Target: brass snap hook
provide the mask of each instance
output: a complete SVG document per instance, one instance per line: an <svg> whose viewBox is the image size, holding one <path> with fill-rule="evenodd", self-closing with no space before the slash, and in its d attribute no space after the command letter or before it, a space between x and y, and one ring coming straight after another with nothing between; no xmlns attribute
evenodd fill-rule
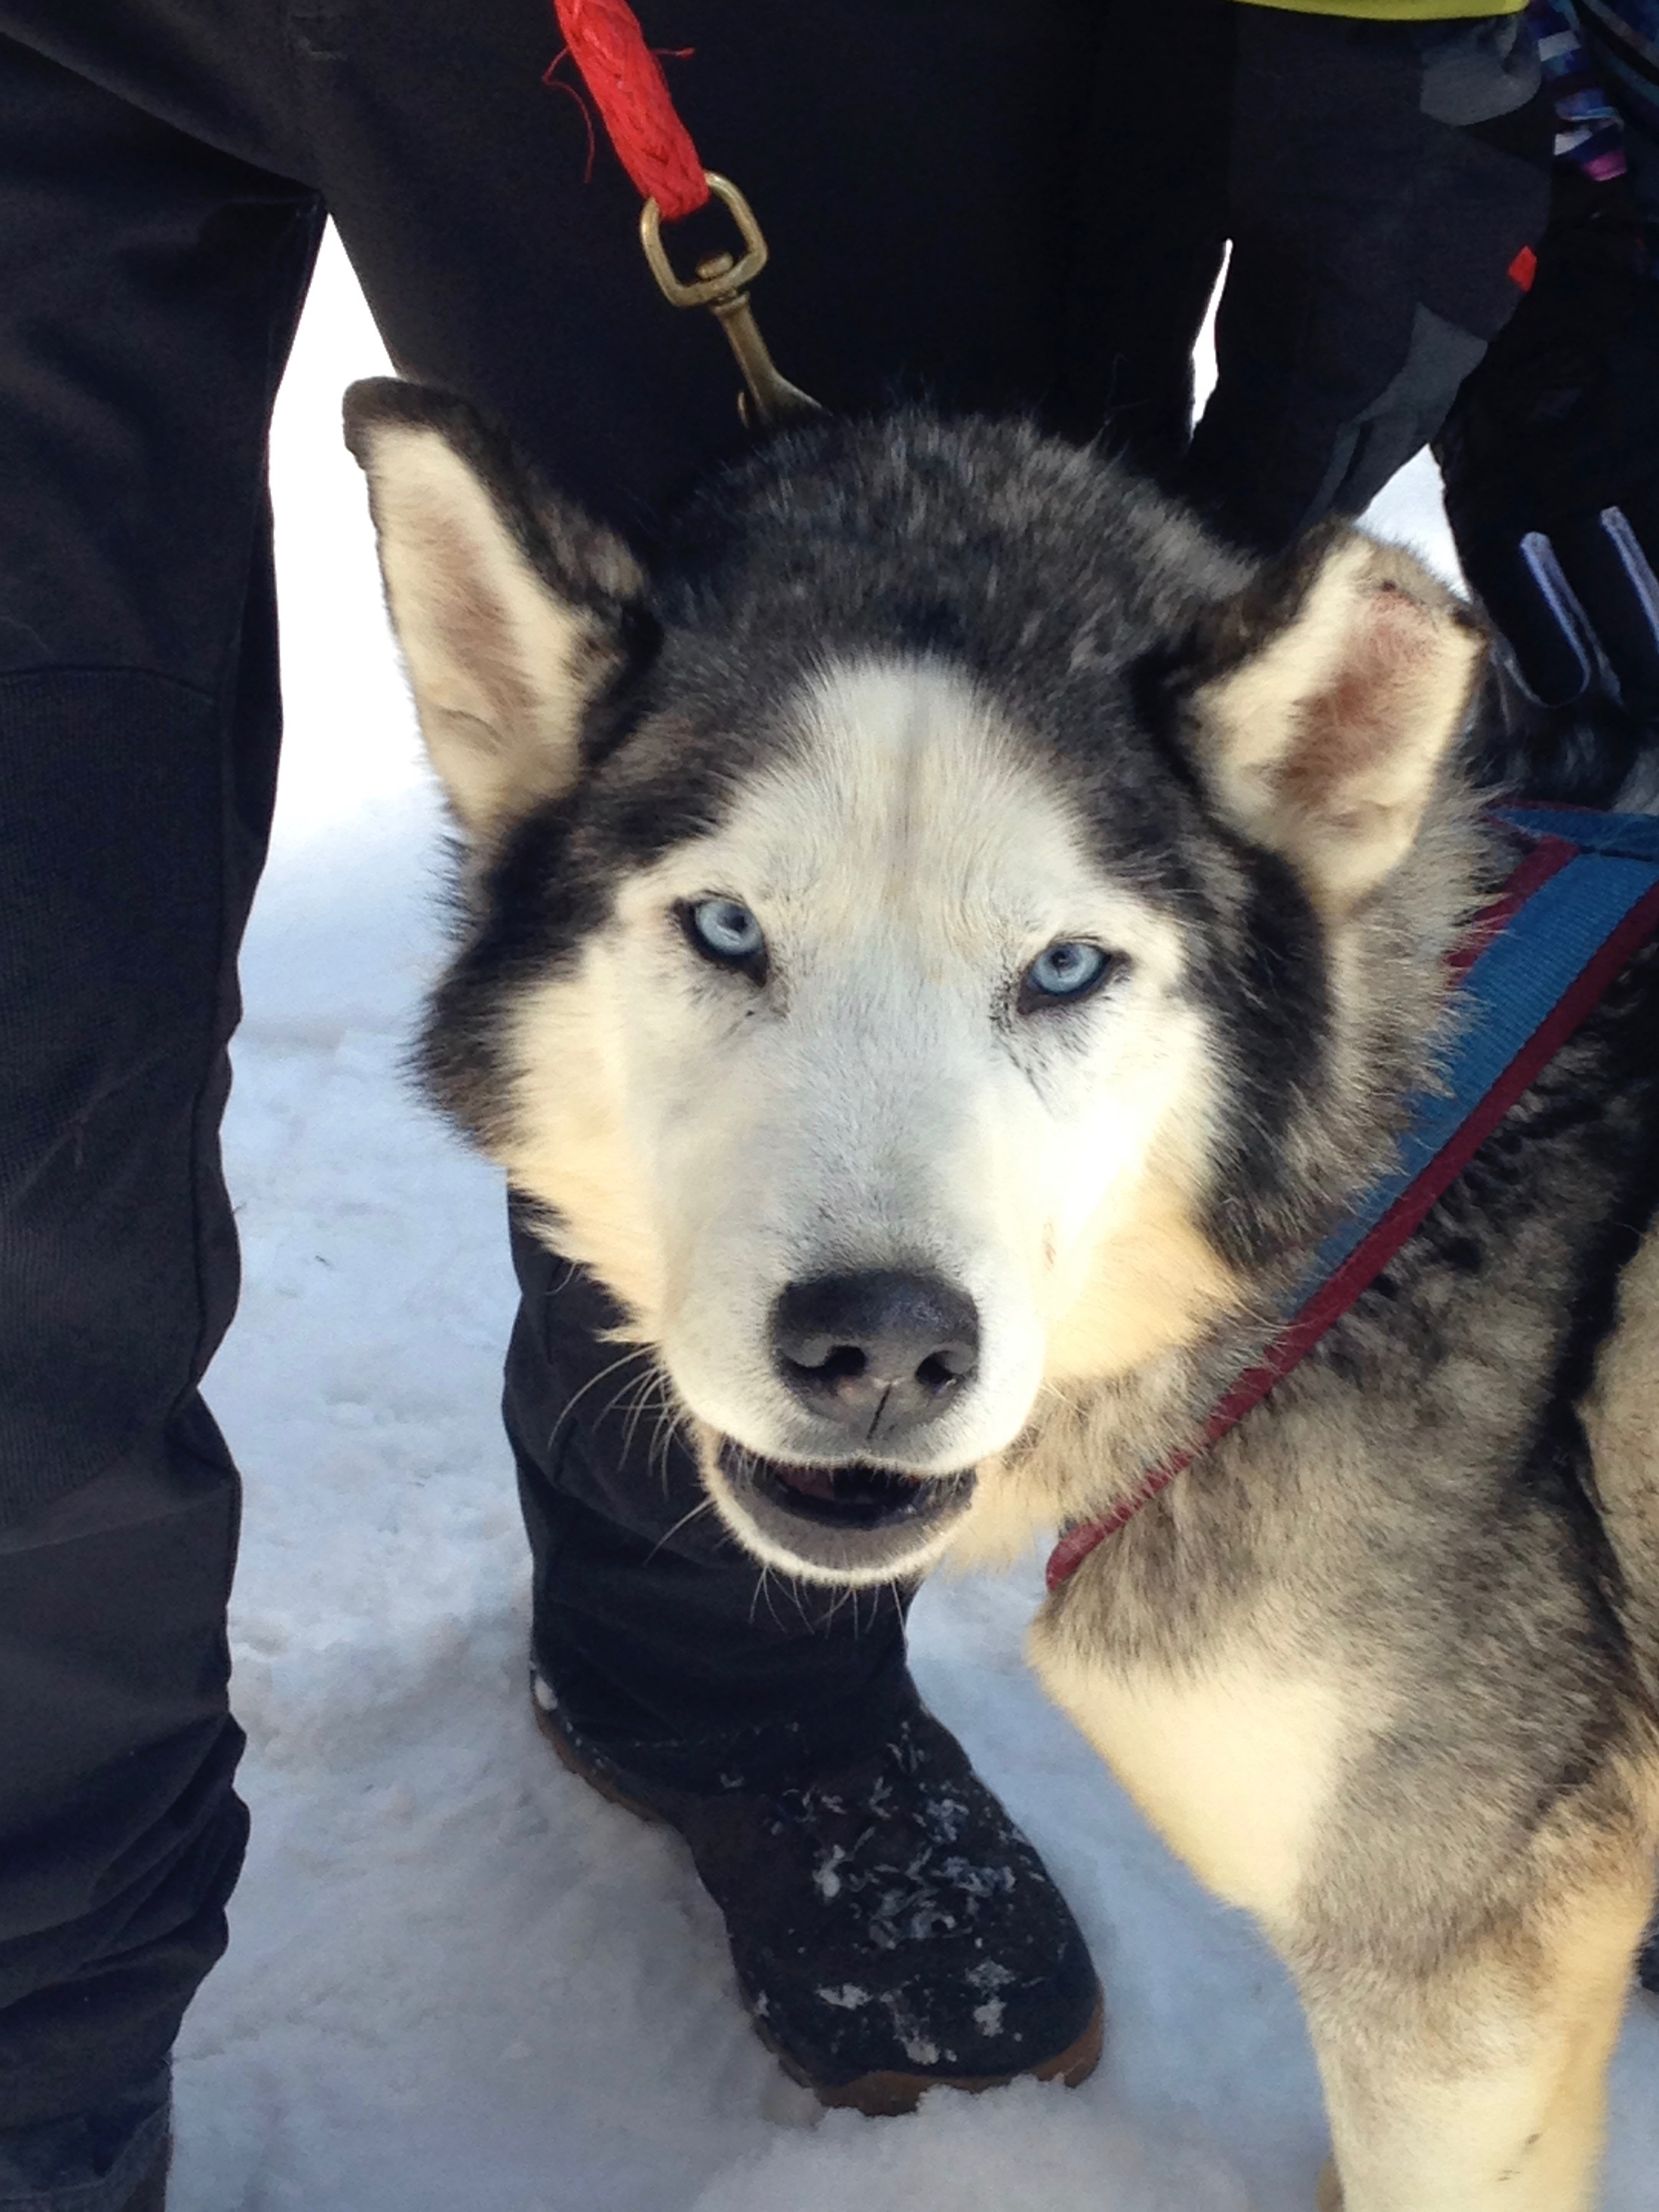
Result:
<svg viewBox="0 0 1659 2212"><path fill-rule="evenodd" d="M744 420L752 427L772 428L823 411L819 404L779 373L754 320L748 289L764 269L769 255L767 243L748 201L733 183L713 172L704 172L711 193L726 207L737 228L743 250L739 256L720 253L699 261L694 279L682 280L671 264L662 237L660 210L655 198L647 198L641 216L641 239L647 260L663 295L676 307L706 307L720 320L747 387L738 404Z"/></svg>

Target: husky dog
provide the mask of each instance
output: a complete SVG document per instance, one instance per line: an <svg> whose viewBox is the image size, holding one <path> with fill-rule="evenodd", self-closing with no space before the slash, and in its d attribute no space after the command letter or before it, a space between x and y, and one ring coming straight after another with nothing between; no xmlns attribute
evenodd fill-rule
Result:
<svg viewBox="0 0 1659 2212"><path fill-rule="evenodd" d="M422 727L466 841L465 935L431 1010L423 1063L435 1096L544 1212L548 1238L606 1284L668 1378L720 1515L757 1559L803 1577L862 1584L1020 1547L1037 1528L1106 1513L1193 1431L1265 1336L1333 1218L1382 1169L1446 1031L1449 952L1507 867L1455 764L1481 641L1466 611L1408 556L1333 525L1277 564L1246 561L1107 461L1003 422L823 422L763 447L691 499L652 566L544 488L457 401L384 381L355 388L347 410ZM1652 1893L1659 1826L1659 960L1641 955L1372 1287L1273 1395L1091 1558L1038 1616L1031 1648L1045 1682L1202 1879L1256 1916L1297 1979L1323 2075L1336 2156L1322 2198L1351 2212L1572 2212L1592 2203L1607 2063Z"/></svg>

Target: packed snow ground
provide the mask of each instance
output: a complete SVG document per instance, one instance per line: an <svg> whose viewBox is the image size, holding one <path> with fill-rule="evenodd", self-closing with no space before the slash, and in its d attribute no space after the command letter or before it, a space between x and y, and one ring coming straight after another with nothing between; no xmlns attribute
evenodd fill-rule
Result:
<svg viewBox="0 0 1659 2212"><path fill-rule="evenodd" d="M497 1182L410 1095L398 1060L440 943L441 824L380 615L359 476L338 447L338 392L384 359L337 250L331 244L282 405L275 448L290 738L276 845L246 961L247 1009L227 1143L246 1253L244 1307L209 1389L248 1479L242 1564L234 1613L236 1704L252 1741L243 1777L256 1825L228 1955L189 2018L180 2054L177 2212L1309 2212L1324 2140L1315 2075L1287 1981L1247 1921L1210 1901L1150 1834L1079 1738L1047 1705L1020 1657L1039 1572L930 1586L915 1607L915 1667L926 1692L1036 1840L1084 1920L1108 1989L1113 2026L1108 2061L1079 2092L1020 2086L975 2100L939 2095L902 2121L823 2114L762 2051L737 2001L716 1919L676 1841L601 1802L557 1768L531 1727L524 1689L527 1577L507 1455L495 1421L499 1360L513 1305ZM1659 2148L1659 2007L1632 2016L1618 2062L1607 2212L1650 2212ZM1431 477L1419 468L1388 495L1387 526L1448 559Z"/></svg>

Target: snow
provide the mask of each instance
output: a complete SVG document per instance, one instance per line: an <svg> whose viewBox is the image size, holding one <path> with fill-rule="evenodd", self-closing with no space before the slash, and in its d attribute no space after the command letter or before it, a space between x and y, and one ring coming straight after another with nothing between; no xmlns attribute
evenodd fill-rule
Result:
<svg viewBox="0 0 1659 2212"><path fill-rule="evenodd" d="M283 397L275 441L290 732L276 838L246 961L247 1007L226 1143L247 1255L244 1308L209 1387L247 1475L244 1558L233 1613L236 1704L251 1740L243 1779L256 1824L228 1954L190 2014L180 2051L174 2212L1308 2212L1324 2143L1317 2086L1291 1989L1249 1923L1208 1899L1143 1826L1091 1752L1042 1698L1020 1657L1038 1571L930 1586L915 1607L915 1665L926 1692L1030 1832L1080 1913L1109 1991L1111 2046L1097 2076L1075 2093L1026 2083L976 2100L940 2095L902 2121L823 2114L760 2048L738 2002L716 1917L676 1839L599 1801L557 1766L532 1729L524 1675L528 1579L495 1394L513 1300L497 1183L413 1097L398 1065L440 940L441 828L380 611L359 477L337 444L338 392L384 356L331 243ZM1659 2009L1644 2005L1629 2024L1617 2067L1607 2212L1650 2206L1659 2136ZM1391 490L1390 528L1449 559L1431 474Z"/></svg>

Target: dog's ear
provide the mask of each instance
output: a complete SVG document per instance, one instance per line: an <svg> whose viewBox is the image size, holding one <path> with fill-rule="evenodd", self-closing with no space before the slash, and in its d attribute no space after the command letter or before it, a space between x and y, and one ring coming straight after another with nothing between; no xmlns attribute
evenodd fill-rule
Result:
<svg viewBox="0 0 1659 2212"><path fill-rule="evenodd" d="M1473 615L1413 557L1339 522L1322 526L1217 613L1205 630L1191 725L1204 774L1222 809L1249 838L1291 862L1321 910L1334 920L1353 908L1402 859L1419 830L1442 763L1463 727L1483 653L1482 634Z"/></svg>
<svg viewBox="0 0 1659 2212"><path fill-rule="evenodd" d="M464 401L415 385L380 378L352 385L344 402L345 441L367 474L385 586L426 744L461 824L474 839L486 840L540 802L562 795L580 774L580 732L585 708L622 664L638 623L643 576L621 540L539 487L506 440L489 430Z"/></svg>

